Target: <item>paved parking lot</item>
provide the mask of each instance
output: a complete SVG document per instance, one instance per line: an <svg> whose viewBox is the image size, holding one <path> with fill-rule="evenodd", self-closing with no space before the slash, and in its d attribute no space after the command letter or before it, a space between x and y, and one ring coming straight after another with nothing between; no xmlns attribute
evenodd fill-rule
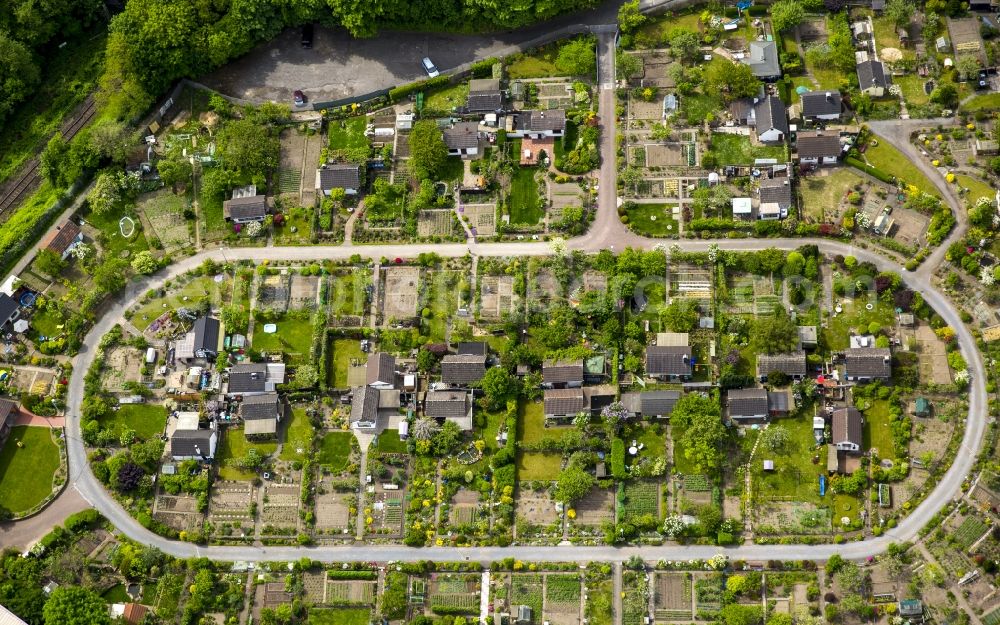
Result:
<svg viewBox="0 0 1000 625"><path fill-rule="evenodd" d="M512 53L525 43L570 24L604 24L613 23L618 4L617 0L610 0L602 3L597 9L561 17L535 26L507 33L468 35L437 33L385 32L372 39L354 39L345 30L316 27L313 49L306 50L301 47L299 29L286 29L274 39L256 48L247 55L200 79L202 83L225 94L255 102L270 101L291 102L293 90L302 89L310 102L332 101L364 94L426 78L419 61L428 55L442 72L475 60Z"/></svg>

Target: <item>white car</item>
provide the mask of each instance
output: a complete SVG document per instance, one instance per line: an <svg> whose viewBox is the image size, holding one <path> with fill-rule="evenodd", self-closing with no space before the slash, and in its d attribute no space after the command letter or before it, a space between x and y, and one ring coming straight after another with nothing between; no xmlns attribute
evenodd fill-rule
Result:
<svg viewBox="0 0 1000 625"><path fill-rule="evenodd" d="M424 57L422 60L422 65L428 76L432 78L437 77L440 73L429 57Z"/></svg>

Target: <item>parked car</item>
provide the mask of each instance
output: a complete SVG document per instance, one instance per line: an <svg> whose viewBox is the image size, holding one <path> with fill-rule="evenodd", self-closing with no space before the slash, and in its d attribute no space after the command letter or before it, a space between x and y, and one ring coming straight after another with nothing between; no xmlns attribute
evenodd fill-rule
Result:
<svg viewBox="0 0 1000 625"><path fill-rule="evenodd" d="M301 44L304 49L312 49L314 34L314 25L310 23L302 26L301 33Z"/></svg>
<svg viewBox="0 0 1000 625"><path fill-rule="evenodd" d="M293 98L295 106L303 106L306 102L306 98L301 90L295 90L293 94Z"/></svg>
<svg viewBox="0 0 1000 625"><path fill-rule="evenodd" d="M428 76L432 78L437 77L440 73L429 57L424 57L422 61L422 65Z"/></svg>

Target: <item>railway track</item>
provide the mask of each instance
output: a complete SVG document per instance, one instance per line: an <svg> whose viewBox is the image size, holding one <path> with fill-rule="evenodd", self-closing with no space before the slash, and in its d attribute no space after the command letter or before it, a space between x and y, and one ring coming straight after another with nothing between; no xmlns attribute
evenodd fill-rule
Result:
<svg viewBox="0 0 1000 625"><path fill-rule="evenodd" d="M5 186L0 197L0 220L5 220L9 217L8 213L22 202L30 193L34 191L41 179L39 158L35 156L28 161L13 181ZM81 105L77 113L69 120L63 124L61 131L65 140L69 141L96 116L97 109L95 100L91 94Z"/></svg>

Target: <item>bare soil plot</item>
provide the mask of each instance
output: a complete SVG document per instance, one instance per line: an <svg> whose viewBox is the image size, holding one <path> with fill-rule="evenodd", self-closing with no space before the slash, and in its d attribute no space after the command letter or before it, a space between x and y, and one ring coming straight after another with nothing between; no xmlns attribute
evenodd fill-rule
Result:
<svg viewBox="0 0 1000 625"><path fill-rule="evenodd" d="M325 603L331 605L374 605L375 601L377 581L359 580L327 580L326 587Z"/></svg>
<svg viewBox="0 0 1000 625"><path fill-rule="evenodd" d="M522 488L518 493L515 506L517 516L525 520L532 525L548 525L558 521L561 516L555 507L555 502L550 493L546 491L534 491Z"/></svg>
<svg viewBox="0 0 1000 625"><path fill-rule="evenodd" d="M804 44L822 41L826 42L827 36L827 31L825 19L821 18L803 20L798 27L800 39Z"/></svg>
<svg viewBox="0 0 1000 625"><path fill-rule="evenodd" d="M103 384L108 391L114 393L123 392L125 382L142 382L141 369L143 362L143 356L137 349L119 346L107 353L102 374Z"/></svg>
<svg viewBox="0 0 1000 625"><path fill-rule="evenodd" d="M420 267L391 267L386 269L384 274L383 303L382 313L384 321L408 319L415 317L417 313L420 277Z"/></svg>
<svg viewBox="0 0 1000 625"><path fill-rule="evenodd" d="M398 536L402 534L405 507L405 489L387 491L383 490L379 484L376 488L375 499L372 505L372 513L373 523L370 528L376 533L382 536Z"/></svg>
<svg viewBox="0 0 1000 625"><path fill-rule="evenodd" d="M652 50L639 53L642 58L642 73L640 81L633 77L633 82L648 86L658 87L664 89L671 89L676 86L672 78L672 67L678 63L672 58L667 50Z"/></svg>
<svg viewBox="0 0 1000 625"><path fill-rule="evenodd" d="M139 206L140 215L144 217L153 235L160 240L167 254L194 243L187 221L184 217L184 210L189 207L189 202L185 197L177 196L168 187L142 197Z"/></svg>
<svg viewBox="0 0 1000 625"><path fill-rule="evenodd" d="M480 495L478 492L464 488L462 488L453 496L450 512L450 522L454 525L472 524L476 518L476 513L479 505Z"/></svg>
<svg viewBox="0 0 1000 625"><path fill-rule="evenodd" d="M279 134L280 148L280 155L277 188L272 190L273 195L292 196L294 202L298 203L302 185L304 156L308 137L294 129L285 129ZM318 159L312 162L313 166L318 166Z"/></svg>
<svg viewBox="0 0 1000 625"><path fill-rule="evenodd" d="M514 292L513 276L482 276L480 283L481 294L480 315L485 319L500 319L503 313L516 311L517 298Z"/></svg>
<svg viewBox="0 0 1000 625"><path fill-rule="evenodd" d="M672 167L687 166L688 164L685 158L682 144L672 143L667 144L649 144L645 146L646 152L646 167Z"/></svg>
<svg viewBox="0 0 1000 625"><path fill-rule="evenodd" d="M449 209L436 209L434 210L423 210L419 212L417 224L418 236L422 237L443 236L451 236L454 232L453 212Z"/></svg>
<svg viewBox="0 0 1000 625"><path fill-rule="evenodd" d="M41 370L30 370L15 367L11 372L9 380L9 389L12 391L19 390L24 392L42 396L47 396L51 391L56 380L55 373Z"/></svg>
<svg viewBox="0 0 1000 625"><path fill-rule="evenodd" d="M550 183L550 189L552 206L553 210L560 210L567 207L574 206L582 206L584 200L582 191L579 185L574 183Z"/></svg>
<svg viewBox="0 0 1000 625"><path fill-rule="evenodd" d="M919 347L921 382L939 384L948 384L952 382L950 369L947 363L945 346L929 326L921 324L916 330L916 336Z"/></svg>
<svg viewBox="0 0 1000 625"><path fill-rule="evenodd" d="M293 598L292 593L286 592L284 583L278 582L269 582L258 587L263 589L263 607L273 607L286 603L290 603Z"/></svg>
<svg viewBox="0 0 1000 625"><path fill-rule="evenodd" d="M306 603L314 605L322 605L325 601L326 571L320 571L308 570L303 573L303 579L304 599Z"/></svg>
<svg viewBox="0 0 1000 625"><path fill-rule="evenodd" d="M317 303L317 297L320 281L323 279L319 276L307 276L296 274L291 276L291 281L289 289L289 307L296 309L312 309L316 307Z"/></svg>
<svg viewBox="0 0 1000 625"><path fill-rule="evenodd" d="M495 221L496 217L496 205L493 203L481 203L477 204L466 204L461 208L470 227L477 236L494 236L496 233Z"/></svg>
<svg viewBox="0 0 1000 625"><path fill-rule="evenodd" d="M301 180L301 198L300 202L302 206L313 206L316 202L316 195L314 169L315 165L319 163L322 149L324 146L324 141L321 135L318 134L310 136L306 135L306 145L304 149L304 155L303 172Z"/></svg>
<svg viewBox="0 0 1000 625"><path fill-rule="evenodd" d="M264 486L264 498L259 521L267 528L268 526L279 532L296 533L298 526L298 508L300 497L300 487L298 483L290 483L276 484L268 482Z"/></svg>
<svg viewBox="0 0 1000 625"><path fill-rule="evenodd" d="M350 507L357 504L357 495L352 491L337 491L332 487L334 476L324 476L321 483L321 494L317 494L315 500L315 526L317 530L326 533L341 534L350 527Z"/></svg>
<svg viewBox="0 0 1000 625"><path fill-rule="evenodd" d="M209 522L223 522L236 521L253 523L253 518L250 512L250 507L257 497L252 482L217 481L211 490L209 505Z"/></svg>
<svg viewBox="0 0 1000 625"><path fill-rule="evenodd" d="M607 287L608 281L605 273L594 270L586 270L583 275L583 286L585 291L595 291L602 292L607 291Z"/></svg>
<svg viewBox="0 0 1000 625"><path fill-rule="evenodd" d="M574 523L578 525L593 526L599 526L606 520L614 521L614 496L610 489L594 486L587 495L576 503L575 508L576 516Z"/></svg>
<svg viewBox="0 0 1000 625"><path fill-rule="evenodd" d="M581 621L581 601L582 591L579 576L575 574L546 574L545 579L545 588L543 614L543 621L548 622L552 625L579 625Z"/></svg>
<svg viewBox="0 0 1000 625"><path fill-rule="evenodd" d="M282 270L279 274L265 276L261 281L257 295L257 299L262 306L278 310L286 310L289 304L290 292L290 275L287 270Z"/></svg>
<svg viewBox="0 0 1000 625"><path fill-rule="evenodd" d="M691 578L689 573L675 572L656 572L653 584L653 597L654 615L657 621L667 621L690 620L692 616L693 599Z"/></svg>
<svg viewBox="0 0 1000 625"><path fill-rule="evenodd" d="M190 495L181 495L177 496L164 494L159 494L156 499L154 506L153 517L168 526L178 531L191 531L200 528L204 520L204 514L198 511L196 498Z"/></svg>
<svg viewBox="0 0 1000 625"><path fill-rule="evenodd" d="M662 120L664 107L662 99L656 97L653 101L647 102L641 99L630 97L629 106L629 111L630 115L633 119L644 120Z"/></svg>
<svg viewBox="0 0 1000 625"><path fill-rule="evenodd" d="M930 221L929 217L918 212L901 207L898 207L893 210L892 216L895 223L895 228L893 233L893 237L908 245L917 246L922 244Z"/></svg>

